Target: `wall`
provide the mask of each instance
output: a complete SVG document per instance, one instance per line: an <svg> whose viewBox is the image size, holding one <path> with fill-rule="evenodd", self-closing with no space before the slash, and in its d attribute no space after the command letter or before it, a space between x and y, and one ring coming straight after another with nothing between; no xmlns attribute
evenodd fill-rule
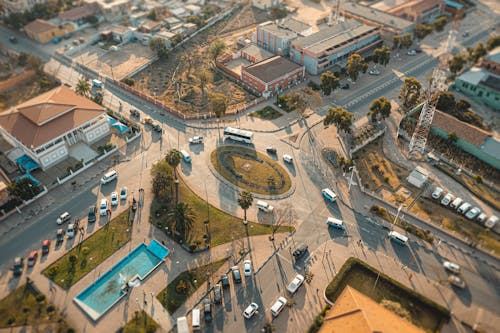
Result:
<svg viewBox="0 0 500 333"><path fill-rule="evenodd" d="M110 131L110 127L109 123L107 119L103 119L103 120L89 127L82 130L83 140L88 144L90 144L94 142L108 134Z"/></svg>
<svg viewBox="0 0 500 333"><path fill-rule="evenodd" d="M455 87L460 91L470 96L480 100L492 108L496 111L500 111L500 94L483 86L475 86L461 80L457 78L455 82Z"/></svg>
<svg viewBox="0 0 500 333"><path fill-rule="evenodd" d="M37 155L37 159L40 164L41 168L44 170L62 160L66 158L69 154L65 140L53 146L41 153L41 154Z"/></svg>

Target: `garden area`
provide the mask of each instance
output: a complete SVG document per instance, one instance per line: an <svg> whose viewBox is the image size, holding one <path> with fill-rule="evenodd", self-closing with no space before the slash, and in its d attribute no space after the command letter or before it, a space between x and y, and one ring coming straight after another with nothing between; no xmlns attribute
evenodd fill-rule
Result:
<svg viewBox="0 0 500 333"><path fill-rule="evenodd" d="M157 297L160 302L168 311L172 315L197 289L207 281L208 276L210 276L214 273L226 262L227 258L225 258L194 269L182 272L171 282L168 285L165 289L161 291Z"/></svg>
<svg viewBox="0 0 500 333"><path fill-rule="evenodd" d="M326 289L325 294L330 301L334 302L347 285L359 291L377 302L382 304L388 301L392 303L398 303L405 313L409 315L409 321L413 324L423 329L427 332L439 332L443 323L449 319L450 315L449 310L407 287L358 259L352 257L347 260L333 280L329 284Z"/></svg>
<svg viewBox="0 0 500 333"><path fill-rule="evenodd" d="M262 109L251 113L250 112L249 116L259 118L266 120L274 120L282 116L282 114L271 106L267 106Z"/></svg>
<svg viewBox="0 0 500 333"><path fill-rule="evenodd" d="M185 236L183 237L175 232L175 220L173 212L175 200L171 200L174 198L175 187L172 178L172 169L166 161L161 161L153 166L152 172L154 184L161 184L162 190L155 193L155 198L153 201L151 209L151 222L164 231L171 237L184 243L192 251L202 249L208 246L213 247L239 239L244 237L268 234L273 234L273 226L258 223L250 222L246 225L243 224L242 219L226 213L219 209L211 205L197 195L180 179L179 184L179 203L183 203L187 205L192 216L192 222L187 228ZM276 232L289 232L293 231L293 227L287 226L280 226Z"/></svg>
<svg viewBox="0 0 500 333"><path fill-rule="evenodd" d="M73 285L114 253L124 245L130 241L132 224L129 221L129 211L127 210L117 216L89 237L68 252L63 256L46 268L42 273L61 287L67 290ZM75 239L79 238L78 234Z"/></svg>
<svg viewBox="0 0 500 333"><path fill-rule="evenodd" d="M466 237L472 242L481 245L497 254L500 254L500 236L477 223L466 219L455 211L445 207L429 199L421 197L417 200L411 208L410 212L441 227L457 232L461 235Z"/></svg>
<svg viewBox="0 0 500 333"><path fill-rule="evenodd" d="M156 332L159 326L145 311L136 311L133 318L118 332L125 333L152 333Z"/></svg>
<svg viewBox="0 0 500 333"><path fill-rule="evenodd" d="M226 180L243 189L252 192L261 194L274 195L286 193L291 187L291 180L286 170L275 161L269 157L254 150L239 147L230 146L218 148L211 153L211 162L217 172L223 176Z"/></svg>
<svg viewBox="0 0 500 333"><path fill-rule="evenodd" d="M44 326L46 329L42 331L64 332L70 332L71 328L67 328L69 327L62 317L56 310L55 306L48 302L45 295L41 293L32 285L28 283L17 288L9 295L0 301L0 328L9 328L19 326L30 326L37 327L40 331Z"/></svg>

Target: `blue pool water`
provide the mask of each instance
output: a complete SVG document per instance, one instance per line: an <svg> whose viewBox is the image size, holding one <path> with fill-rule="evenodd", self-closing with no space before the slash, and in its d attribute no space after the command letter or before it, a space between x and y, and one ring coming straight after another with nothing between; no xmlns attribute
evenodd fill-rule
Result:
<svg viewBox="0 0 500 333"><path fill-rule="evenodd" d="M126 285L129 281L137 279L142 280L154 270L164 259L168 254L169 250L153 239L148 248L144 243L140 245L131 252L119 262L110 270L100 277L92 284L75 297L75 302L86 311L89 316L96 320L121 298L126 295Z"/></svg>

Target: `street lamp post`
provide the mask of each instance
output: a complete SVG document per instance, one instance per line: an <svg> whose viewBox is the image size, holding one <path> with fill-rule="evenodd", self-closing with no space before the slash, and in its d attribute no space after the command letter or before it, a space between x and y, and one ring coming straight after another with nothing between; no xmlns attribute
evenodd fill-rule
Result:
<svg viewBox="0 0 500 333"><path fill-rule="evenodd" d="M349 181L348 190L350 191L353 179L354 172L356 171L356 167L354 166L353 166L349 168L349 170L351 173Z"/></svg>
<svg viewBox="0 0 500 333"><path fill-rule="evenodd" d="M397 220L402 209L404 205L402 203L398 208L396 216L394 220L394 223L392 224L396 225L397 221Z"/></svg>

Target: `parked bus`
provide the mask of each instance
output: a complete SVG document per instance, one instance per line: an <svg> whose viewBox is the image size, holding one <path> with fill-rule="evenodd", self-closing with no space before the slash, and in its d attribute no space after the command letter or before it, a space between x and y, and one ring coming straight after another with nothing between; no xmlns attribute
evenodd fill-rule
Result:
<svg viewBox="0 0 500 333"><path fill-rule="evenodd" d="M226 127L224 131L224 139L230 139L232 140L244 142L249 144L252 143L253 137L253 133L249 131L243 130L238 129L230 127Z"/></svg>

